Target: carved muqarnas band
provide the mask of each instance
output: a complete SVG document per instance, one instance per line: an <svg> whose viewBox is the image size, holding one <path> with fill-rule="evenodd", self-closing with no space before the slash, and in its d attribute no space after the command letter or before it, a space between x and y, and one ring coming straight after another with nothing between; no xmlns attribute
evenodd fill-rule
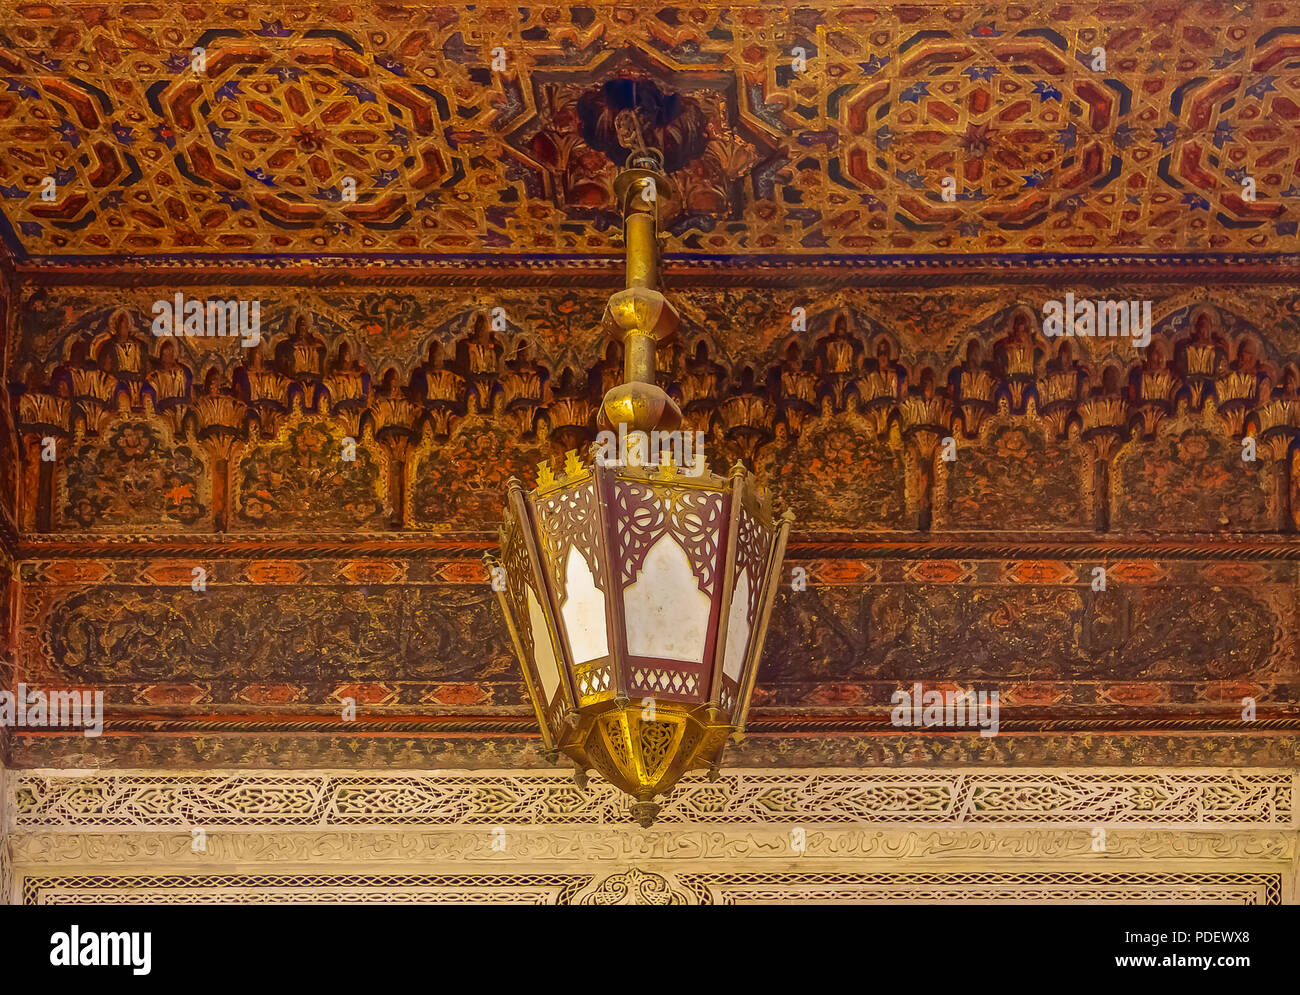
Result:
<svg viewBox="0 0 1300 995"><path fill-rule="evenodd" d="M1300 361L1281 330L1252 328L1224 308L1158 305L1152 339L1139 356L1085 339L1044 337L1033 310L1011 298L993 315L949 334L942 354L891 331L865 307L824 307L799 334L771 330L789 303L779 294L727 320L738 328L758 323L768 354L727 365L718 358L740 347L712 329L692 328L663 349L660 377L718 466L741 458L788 500L803 528L1055 530L1261 533L1296 529L1291 461L1300 430ZM618 346L575 367L572 356L540 357L538 327L555 323L535 296L500 333L477 311L466 312L398 348L280 307L266 342L228 357L151 338L132 314L118 309L102 328L46 330L40 360L25 347L12 359L29 494L24 524L31 531L193 532L321 529L378 532L391 528L487 528L499 518L505 479L535 480L537 461L592 442L599 397L618 377ZM695 298L702 320L727 303L706 293ZM122 479L140 480L145 501L122 492Z"/></svg>

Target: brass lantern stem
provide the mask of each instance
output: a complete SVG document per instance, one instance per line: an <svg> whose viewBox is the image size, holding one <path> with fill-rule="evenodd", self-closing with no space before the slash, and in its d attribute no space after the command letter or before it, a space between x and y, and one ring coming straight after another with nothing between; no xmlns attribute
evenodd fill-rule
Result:
<svg viewBox="0 0 1300 995"><path fill-rule="evenodd" d="M652 335L640 334L633 332L628 334L623 343L625 353L624 371L625 382L656 383L657 364L656 341Z"/></svg>
<svg viewBox="0 0 1300 995"><path fill-rule="evenodd" d="M648 433L656 429L673 431L681 424L681 412L673 400L658 385L657 344L673 335L678 327L678 315L659 289L659 252L658 207L660 198L671 194L670 180L663 172L659 153L643 149L630 155L628 166L615 178L614 191L624 220L625 268L625 288L610 296L605 315L606 328L621 342L624 353L624 382L612 388L603 399L600 422L605 428L626 427L628 432Z"/></svg>
<svg viewBox="0 0 1300 995"><path fill-rule="evenodd" d="M657 291L659 278L658 209L659 176L635 175L625 196L624 213L624 238L626 249L626 288ZM623 340L625 359L624 365L626 382L655 383L657 374L656 339L651 329L633 328L627 330Z"/></svg>
<svg viewBox="0 0 1300 995"><path fill-rule="evenodd" d="M626 266L626 288L637 288L658 289L658 254L657 209L655 204L644 204L639 197L633 197L624 222L624 236L627 249Z"/></svg>

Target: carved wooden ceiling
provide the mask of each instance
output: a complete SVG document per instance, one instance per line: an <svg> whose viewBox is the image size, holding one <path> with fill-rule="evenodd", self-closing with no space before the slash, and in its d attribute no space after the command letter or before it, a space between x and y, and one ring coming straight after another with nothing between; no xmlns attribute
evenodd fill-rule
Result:
<svg viewBox="0 0 1300 995"><path fill-rule="evenodd" d="M206 5L6 3L0 35L0 226L11 251L22 260L366 255L391 259L488 253L604 255L618 251L610 186L620 154L609 137L612 113L631 100L650 110L680 193L665 206L668 251L712 255L1273 250L1294 247L1300 199L1300 12L1293 3L964 3L665 6L351 3Z"/></svg>
<svg viewBox="0 0 1300 995"><path fill-rule="evenodd" d="M743 458L799 517L788 560L808 581L780 592L743 761L794 765L998 761L1037 763L1292 763L1300 717L1300 560L1296 452L1300 429L1300 298L1294 285L1148 284L1111 290L1155 297L1154 339L1141 356L1127 341L1048 343L1028 320L1057 288L682 289L674 297L698 324L663 357L662 380L707 439L715 467ZM5 518L12 520L11 681L98 688L107 694L110 732L96 740L32 731L11 738L17 765L126 763L507 766L537 761L531 713L479 555L492 546L506 480L593 439L595 404L619 365L586 328L601 294L558 288L305 290L266 284L243 290L265 301L264 348L241 350L229 340L156 341L145 332L155 288L23 287L8 361L21 459L6 442ZM999 690L1003 703L999 737L900 731L890 726L890 694L915 682ZM773 322L802 300L811 307L806 332L779 334ZM512 325L498 334L485 321L489 306L505 306ZM356 461L338 461L344 437L358 440ZM955 438L957 461L944 463L937 443ZM1255 463L1241 459L1244 435L1259 446ZM1255 721L1241 721L1242 699L1258 702ZM346 699L361 706L355 723L340 717ZM55 439L57 460L41 460L43 440ZM1091 587L1099 565L1109 574L1106 591Z"/></svg>
<svg viewBox="0 0 1300 995"><path fill-rule="evenodd" d="M505 481L594 438L594 410L622 360L597 329L620 252L609 199L608 113L630 99L651 110L681 193L667 208L668 291L684 319L659 371L718 465L744 459L799 517L788 560L808 581L779 595L748 738L733 762L785 766L951 763L1297 765L1300 722L1300 256L1296 255L1300 10L1295 4L957 4L689 7L346 4L231 6L2 3L0 26L0 308L5 386L0 417L0 619L6 682L102 689L109 723L98 740L32 730L2 738L11 765L511 767L539 762L531 712L479 556L493 544ZM998 737L891 727L889 694L914 682L999 690L1004 704ZM1153 303L1153 341L1043 338L1036 317L1064 293ZM263 342L151 335L152 305L174 296L259 300ZM335 458L345 436L358 440L356 462Z"/></svg>

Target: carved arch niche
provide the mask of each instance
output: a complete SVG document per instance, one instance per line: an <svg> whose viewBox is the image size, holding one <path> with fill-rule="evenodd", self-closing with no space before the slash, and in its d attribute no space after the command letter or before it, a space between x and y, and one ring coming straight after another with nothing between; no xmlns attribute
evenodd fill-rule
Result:
<svg viewBox="0 0 1300 995"><path fill-rule="evenodd" d="M207 452L193 440L174 439L170 418L156 414L148 401L140 413L122 407L111 421L102 422L96 435L86 436L79 427L59 468L53 514L56 532L125 532L154 531L209 532L213 530L212 468Z"/></svg>
<svg viewBox="0 0 1300 995"><path fill-rule="evenodd" d="M944 460L941 446L935 456L934 530L1027 531L1066 532L1092 530L1094 494L1091 451L1073 429L1067 439L1057 439L1049 423L1039 415L1031 398L1024 414L1012 414L1008 400L1003 398L997 414L983 420L975 440L954 437L956 459Z"/></svg>
<svg viewBox="0 0 1300 995"><path fill-rule="evenodd" d="M439 529L454 531L494 529L499 525L509 478L516 477L528 487L535 485L537 463L550 457L550 447L543 439L530 446L513 433L502 417L473 411L458 422L447 438L435 440L433 432L426 427L420 445L411 452L407 477L408 526L417 529Z"/></svg>
<svg viewBox="0 0 1300 995"><path fill-rule="evenodd" d="M778 445L767 467L766 483L787 502L802 529L894 531L915 530L918 511L913 494L905 487L914 457L904 446L896 423L891 423L883 437L877 435L869 418L860 411L854 397L843 412L834 412L826 400L820 418L808 421L797 439L780 448L782 432L778 427Z"/></svg>
<svg viewBox="0 0 1300 995"><path fill-rule="evenodd" d="M247 448L233 469L231 531L285 529L383 530L391 511L389 491L389 455L375 439L367 422L359 439L347 437L341 420L325 415L307 413L297 406L279 425L275 436L261 437L254 423Z"/></svg>
<svg viewBox="0 0 1300 995"><path fill-rule="evenodd" d="M775 425L773 442L763 449L758 468L764 483L783 498L804 530L907 531L916 529L919 517L919 488L906 485L919 476L914 451L903 442L895 409L901 382L897 360L898 346L882 331L867 343L856 333L861 324L846 307L833 313L827 334L815 343L809 363L799 363L796 344L791 341L781 376L782 413Z"/></svg>
<svg viewBox="0 0 1300 995"><path fill-rule="evenodd" d="M1272 469L1264 446L1259 446L1256 461L1243 461L1241 440L1224 421L1211 398L1199 413L1180 408L1178 416L1161 421L1151 438L1136 434L1116 452L1112 476L1111 519L1112 531L1175 533L1216 532L1271 532L1277 528Z"/></svg>

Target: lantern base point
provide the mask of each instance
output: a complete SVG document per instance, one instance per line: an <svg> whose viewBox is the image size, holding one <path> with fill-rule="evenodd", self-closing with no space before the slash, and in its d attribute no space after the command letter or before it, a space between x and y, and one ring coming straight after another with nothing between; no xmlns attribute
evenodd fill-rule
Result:
<svg viewBox="0 0 1300 995"><path fill-rule="evenodd" d="M658 803L650 801L637 801L629 807L634 820L644 828L649 828L653 823L661 807Z"/></svg>

